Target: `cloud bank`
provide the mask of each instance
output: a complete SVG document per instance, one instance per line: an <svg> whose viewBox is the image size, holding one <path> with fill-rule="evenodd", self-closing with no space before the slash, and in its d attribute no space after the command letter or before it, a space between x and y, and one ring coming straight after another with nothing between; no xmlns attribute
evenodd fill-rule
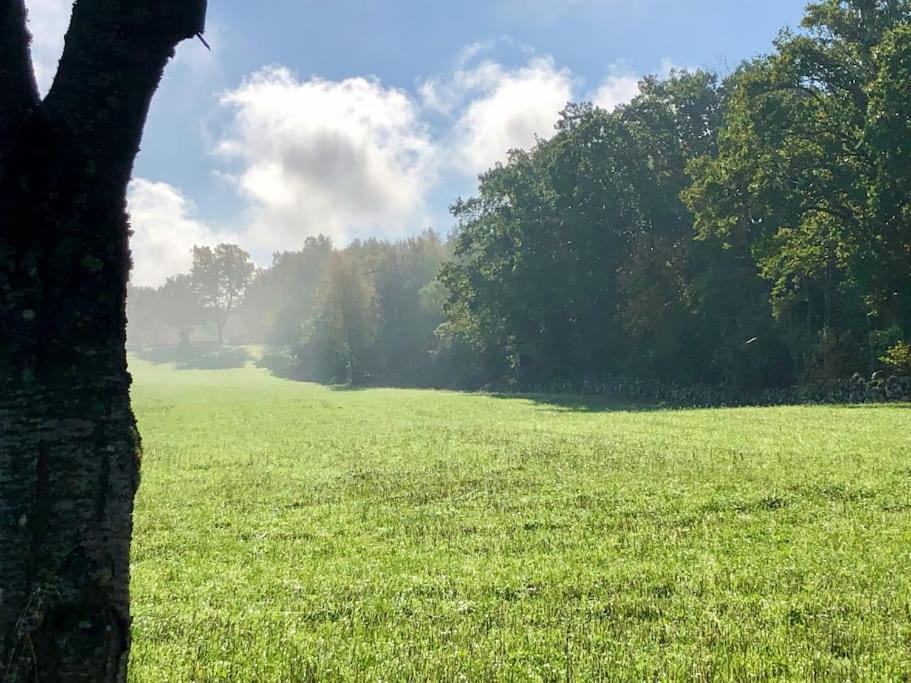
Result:
<svg viewBox="0 0 911 683"><path fill-rule="evenodd" d="M231 113L227 131L217 146L217 155L238 169L228 175L250 204L249 237L255 245L277 249L300 244L306 235L324 233L341 242L378 233L385 235L402 234L423 215L425 195L434 180L437 150L422 119L418 103L405 92L385 87L375 79L355 78L334 82L321 79L298 80L287 68L271 67L250 76L240 87L222 96L221 103Z"/></svg>

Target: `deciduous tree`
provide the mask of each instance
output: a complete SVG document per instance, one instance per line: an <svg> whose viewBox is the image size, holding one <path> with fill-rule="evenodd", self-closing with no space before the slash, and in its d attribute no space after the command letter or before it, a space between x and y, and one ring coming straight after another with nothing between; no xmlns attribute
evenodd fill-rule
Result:
<svg viewBox="0 0 911 683"><path fill-rule="evenodd" d="M193 247L193 264L190 278L199 303L209 314L216 327L218 345L224 344L224 328L230 316L242 303L246 289L253 279L255 267L249 254L238 246L233 244L219 244L213 249L209 247Z"/></svg>

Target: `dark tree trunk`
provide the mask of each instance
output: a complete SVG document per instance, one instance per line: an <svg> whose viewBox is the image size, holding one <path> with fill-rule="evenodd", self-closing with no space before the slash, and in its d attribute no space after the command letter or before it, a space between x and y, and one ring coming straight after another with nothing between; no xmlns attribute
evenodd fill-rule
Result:
<svg viewBox="0 0 911 683"><path fill-rule="evenodd" d="M7 681L124 681L130 641L129 561L133 500L138 482L139 439L130 405L125 348L125 295L130 263L125 195L150 101L175 45L203 30L206 0L77 0L57 77L47 97L40 102L34 82L24 21L23 0L0 0L0 377L0 679Z"/></svg>

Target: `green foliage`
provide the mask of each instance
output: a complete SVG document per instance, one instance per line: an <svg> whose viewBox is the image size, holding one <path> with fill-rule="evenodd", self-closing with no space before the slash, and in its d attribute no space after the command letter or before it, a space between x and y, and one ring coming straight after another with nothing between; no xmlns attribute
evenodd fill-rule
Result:
<svg viewBox="0 0 911 683"><path fill-rule="evenodd" d="M895 325L906 330L911 322L911 225L909 209L911 142L908 119L909 2L828 1L809 6L802 34L783 33L772 55L742 66L732 78L717 154L697 160L689 167L695 181L683 196L694 213L697 233L729 241L746 241L763 277L771 282L774 312L788 330L788 343L807 371L829 367L839 355L856 367L863 356L862 330L872 324L882 329Z"/></svg>
<svg viewBox="0 0 911 683"><path fill-rule="evenodd" d="M434 352L438 344L434 331L442 321L441 301L444 295L436 274L447 254L447 247L432 230L418 236L393 243L379 241L355 242L344 249L329 253L325 271L319 281L292 288L278 297L279 301L301 293L312 300L309 312L298 317L298 337L289 347L293 358L286 369L294 376L333 383L362 384L432 384L435 376Z"/></svg>
<svg viewBox="0 0 911 683"><path fill-rule="evenodd" d="M826 407L666 411L631 410L581 397L512 398L415 390L340 390L278 380L261 371L181 372L132 360L133 400L144 442L143 481L137 502L132 560L133 640L131 675L134 681L467 680L903 680L911 671L907 652L911 582L906 564L911 534L908 411L906 406Z"/></svg>
<svg viewBox="0 0 911 683"><path fill-rule="evenodd" d="M245 293L244 304L238 312L247 341L263 341L280 347L293 345L301 341L302 323L313 318L316 292L326 275L333 249L331 240L326 236L307 237L301 250L274 254L272 266L259 272Z"/></svg>
<svg viewBox="0 0 911 683"><path fill-rule="evenodd" d="M364 373L364 357L376 338L376 290L349 253L336 253L331 259L326 280L318 294L315 317L309 323L305 331L304 345L315 345L317 366L327 379L334 379L348 384L361 383Z"/></svg>
<svg viewBox="0 0 911 683"><path fill-rule="evenodd" d="M235 244L221 244L214 248L196 246L193 250L193 267L190 273L172 276L158 288L129 286L127 299L128 339L132 347L171 345L176 342L185 347L190 344L194 330L209 323L214 326L218 344L223 343L224 329L229 319L242 303L247 288L254 276L255 269L249 254Z"/></svg>
<svg viewBox="0 0 911 683"><path fill-rule="evenodd" d="M789 380L788 369L780 370L780 346L769 338L768 294L744 243L729 244L713 238L695 241L692 217L679 196L690 185L689 164L715 151L715 136L722 118L725 91L709 73L676 73L667 80L645 79L638 98L612 113L586 106L569 106L558 123L556 136L528 152L517 152L482 178L479 197L455 204L454 215L460 220L455 259L444 267L440 278L448 290L446 338L459 340L477 350L493 379L509 379L521 386L548 385L560 380L579 381L619 375L643 378L660 377L672 383L723 382L738 385L776 384ZM759 335L763 343L747 350L743 343Z"/></svg>
<svg viewBox="0 0 911 683"><path fill-rule="evenodd" d="M889 349L887 353L880 359L885 366L903 376L911 376L911 344L904 342L900 342Z"/></svg>
<svg viewBox="0 0 911 683"><path fill-rule="evenodd" d="M127 300L128 336L130 346L162 345L175 341L174 333L179 344L185 346L190 343L193 330L204 323L207 318L206 312L199 300L190 275L182 274L171 277L160 288L138 287L129 287Z"/></svg>
<svg viewBox="0 0 911 683"><path fill-rule="evenodd" d="M238 246L233 244L219 244L215 248L195 246L193 250L193 264L190 276L190 281L198 302L209 314L217 329L217 341L222 344L224 328L230 316L240 305L247 287L253 279L255 267L249 254Z"/></svg>
<svg viewBox="0 0 911 683"><path fill-rule="evenodd" d="M138 349L134 352L139 359L158 364L172 364L175 368L183 370L218 370L240 368L245 366L252 358L245 347L229 347L213 343L195 343L176 346L157 346Z"/></svg>

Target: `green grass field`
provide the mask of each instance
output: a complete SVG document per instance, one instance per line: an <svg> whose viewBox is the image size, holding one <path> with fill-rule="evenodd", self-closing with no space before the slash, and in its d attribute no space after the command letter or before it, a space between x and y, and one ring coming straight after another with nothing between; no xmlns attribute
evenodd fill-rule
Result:
<svg viewBox="0 0 911 683"><path fill-rule="evenodd" d="M143 479L137 505L133 567L134 637L131 676L134 681L459 680L910 680L911 664L911 413L910 407L819 407L678 411L628 410L583 401L510 398L410 390L349 391L281 381L257 370L179 371L134 360L134 402L144 439Z"/></svg>

